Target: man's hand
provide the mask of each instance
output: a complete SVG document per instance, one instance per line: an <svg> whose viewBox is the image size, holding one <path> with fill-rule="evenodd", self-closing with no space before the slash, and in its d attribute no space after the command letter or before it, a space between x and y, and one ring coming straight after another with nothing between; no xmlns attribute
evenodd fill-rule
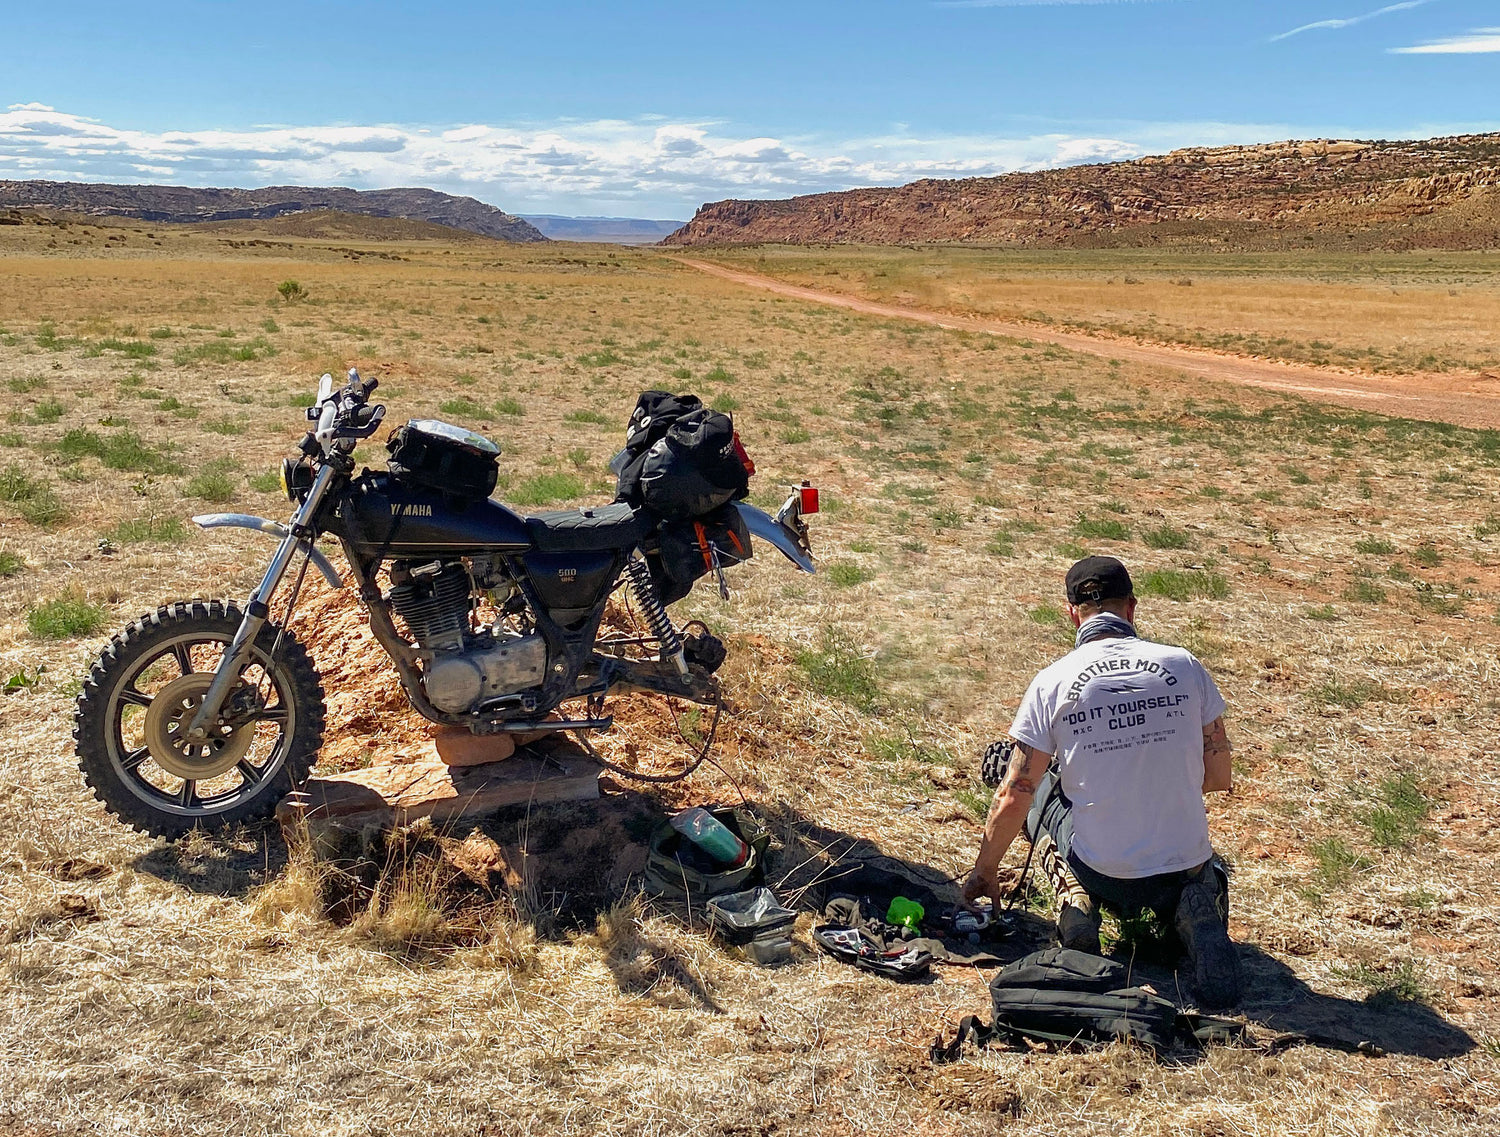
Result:
<svg viewBox="0 0 1500 1137"><path fill-rule="evenodd" d="M963 888L964 903L971 908L980 898L989 897L998 903L1005 892L999 882L1000 863L1006 851L1021 829L1038 784L1045 772L1051 756L1023 743L1016 743L1017 756L1010 761L1003 783L992 801L975 866Z"/></svg>
<svg viewBox="0 0 1500 1137"><path fill-rule="evenodd" d="M1014 887L1016 875L1014 870L1003 867L995 873L986 874L977 866L964 882L961 893L962 906L971 911L979 911L985 906L980 902L987 899L995 909L1001 908L1009 892Z"/></svg>

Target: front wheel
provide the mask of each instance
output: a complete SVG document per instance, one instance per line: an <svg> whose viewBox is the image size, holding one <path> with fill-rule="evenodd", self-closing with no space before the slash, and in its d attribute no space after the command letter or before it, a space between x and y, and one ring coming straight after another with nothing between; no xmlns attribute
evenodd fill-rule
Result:
<svg viewBox="0 0 1500 1137"><path fill-rule="evenodd" d="M199 600L168 605L133 622L104 648L84 683L75 714L74 745L85 780L108 810L137 829L156 836L177 837L196 827L215 829L271 815L280 799L307 776L322 741L325 713L321 681L304 647L287 632L276 645L277 627L268 624L262 630L208 740L188 741L186 730L243 618L236 605Z"/></svg>

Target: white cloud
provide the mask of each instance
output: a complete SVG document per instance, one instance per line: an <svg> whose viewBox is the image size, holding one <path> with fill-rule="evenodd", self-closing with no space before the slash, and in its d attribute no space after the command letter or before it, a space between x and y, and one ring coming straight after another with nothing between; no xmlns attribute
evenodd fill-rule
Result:
<svg viewBox="0 0 1500 1137"><path fill-rule="evenodd" d="M1500 53L1500 27L1476 28L1465 34L1436 40L1413 46L1391 49L1394 54L1477 54Z"/></svg>
<svg viewBox="0 0 1500 1137"><path fill-rule="evenodd" d="M734 135L715 123L604 120L529 126L464 124L441 128L398 126L281 126L226 130L148 132L122 128L29 102L0 112L0 178L40 178L101 182L162 182L200 186L296 184L379 188L418 185L479 197L512 211L685 213L701 202L731 197L779 197L933 178L977 176L1139 156L1141 147L1121 139L1046 133L1022 137L892 135L841 140Z"/></svg>
<svg viewBox="0 0 1500 1137"><path fill-rule="evenodd" d="M1336 30L1356 25L1381 16L1396 12L1409 10L1424 6L1433 0L1403 0L1360 15L1346 18L1325 19L1308 23L1271 37L1270 42L1277 42L1313 30Z"/></svg>

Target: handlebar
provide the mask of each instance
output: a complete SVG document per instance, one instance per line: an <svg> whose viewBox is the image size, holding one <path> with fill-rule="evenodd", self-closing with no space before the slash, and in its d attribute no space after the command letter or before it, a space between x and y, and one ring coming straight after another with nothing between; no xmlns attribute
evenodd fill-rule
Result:
<svg viewBox="0 0 1500 1137"><path fill-rule="evenodd" d="M308 419L316 424L311 434L320 449L326 453L336 440L347 439L351 442L371 436L380 425L385 412L384 405L367 406L368 397L379 386L377 377L362 378L356 368L350 368L345 386L334 393L332 374L325 373L320 379L317 402L307 413Z"/></svg>

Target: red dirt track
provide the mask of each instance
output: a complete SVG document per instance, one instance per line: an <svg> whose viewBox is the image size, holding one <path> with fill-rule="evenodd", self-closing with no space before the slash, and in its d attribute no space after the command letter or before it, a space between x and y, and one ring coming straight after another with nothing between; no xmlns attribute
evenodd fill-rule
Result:
<svg viewBox="0 0 1500 1137"><path fill-rule="evenodd" d="M912 320L948 329L984 333L1053 344L1074 351L1167 368L1206 379L1291 393L1310 399L1388 415L1500 430L1500 376L1441 376L1435 375L1375 376L1127 340L1052 330L1041 326L962 316L888 304L819 291L698 259L673 257L683 265L732 282L792 298L887 318Z"/></svg>

